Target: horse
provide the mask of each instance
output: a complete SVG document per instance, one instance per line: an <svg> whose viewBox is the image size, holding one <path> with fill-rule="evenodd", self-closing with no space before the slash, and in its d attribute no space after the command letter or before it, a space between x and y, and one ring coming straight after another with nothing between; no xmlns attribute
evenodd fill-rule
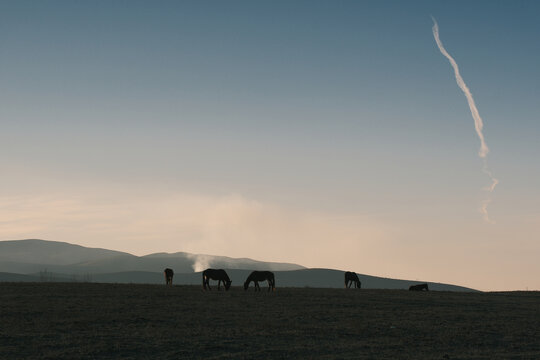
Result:
<svg viewBox="0 0 540 360"><path fill-rule="evenodd" d="M168 268L167 267L164 271L165 278L166 284L167 285L171 285L172 287L172 282L174 273L172 269Z"/></svg>
<svg viewBox="0 0 540 360"><path fill-rule="evenodd" d="M202 276L203 287L205 291L206 289L211 290L209 283L210 279L214 280L218 280L218 292L220 289L220 285L222 281L226 291L230 288L232 282L226 272L222 269L207 269L203 271Z"/></svg>
<svg viewBox="0 0 540 360"><path fill-rule="evenodd" d="M350 288L354 283L355 287L356 288L361 288L361 283L356 273L347 271L346 273L345 271L345 288Z"/></svg>
<svg viewBox="0 0 540 360"><path fill-rule="evenodd" d="M244 284L244 289L247 290L249 286L250 282L254 281L255 291L260 291L259 281L268 281L268 291L275 291L275 280L274 273L269 271L253 271L246 280Z"/></svg>
<svg viewBox="0 0 540 360"><path fill-rule="evenodd" d="M427 283L423 283L423 284L412 285L409 287L409 291L421 291L426 290L424 291L429 291L428 285Z"/></svg>

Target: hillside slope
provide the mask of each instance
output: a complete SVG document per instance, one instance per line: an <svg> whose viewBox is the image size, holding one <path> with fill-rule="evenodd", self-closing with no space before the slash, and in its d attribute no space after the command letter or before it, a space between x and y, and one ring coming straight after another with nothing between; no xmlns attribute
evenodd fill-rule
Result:
<svg viewBox="0 0 540 360"><path fill-rule="evenodd" d="M85 282L110 283L157 284L164 284L163 272L128 271L124 272L89 274L68 274L43 272L27 275L4 273L0 273L0 282ZM303 269L292 271L275 271L276 287L281 288L285 287L310 288L344 288L344 271L329 269ZM358 275L362 283L362 289L399 289L406 290L411 285L419 283L419 281L392 279L360 274ZM175 273L173 280L173 285L194 285L201 286L202 282L201 272L195 273ZM431 291L456 291L475 292L476 290L465 287L441 283L427 282ZM241 287L251 270L226 269L234 287ZM210 281L211 288L217 287L217 281ZM261 289L266 289L268 283L260 283ZM249 285L252 291L253 283Z"/></svg>
<svg viewBox="0 0 540 360"><path fill-rule="evenodd" d="M136 256L128 253L96 248L89 248L68 243L33 239L28 240L0 241L0 272L31 274L45 271L64 274L92 274L137 271L158 272L167 267L174 268L176 272L188 273L210 267L234 269L271 270L278 271L304 269L301 265L286 263L257 261L245 258L233 258L221 256L192 254L183 252L170 253L157 253L144 256Z"/></svg>
<svg viewBox="0 0 540 360"><path fill-rule="evenodd" d="M167 267L172 268L175 272L173 283L177 285L198 285L202 283L200 270L209 267L226 269L233 282L233 286L241 286L252 270L270 270L275 272L277 287L344 288L344 271L332 269L307 269L299 265L286 263L264 262L244 258L238 259L220 256L188 254L183 252L173 253L157 253L139 257L126 253L102 249L87 248L67 243L39 240L20 240L18 241L0 241L0 282L54 281L59 282L139 283L152 284L163 284L163 269ZM394 279L358 274L364 289L407 289L410 285L426 281L417 281ZM476 291L469 288L447 284L428 282L430 290L451 291Z"/></svg>

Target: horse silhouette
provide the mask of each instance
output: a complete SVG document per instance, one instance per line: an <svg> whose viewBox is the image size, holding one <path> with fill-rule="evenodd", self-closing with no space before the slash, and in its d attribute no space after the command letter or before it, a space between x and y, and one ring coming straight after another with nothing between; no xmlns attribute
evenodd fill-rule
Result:
<svg viewBox="0 0 540 360"><path fill-rule="evenodd" d="M361 288L361 283L356 273L347 271L346 273L345 271L345 288L350 288L354 283L355 287L356 288Z"/></svg>
<svg viewBox="0 0 540 360"><path fill-rule="evenodd" d="M203 287L205 291L206 289L211 290L209 283L210 279L214 280L218 280L218 292L220 289L220 285L222 281L226 291L230 288L232 282L226 272L222 269L207 269L203 271L202 276Z"/></svg>
<svg viewBox="0 0 540 360"><path fill-rule="evenodd" d="M423 283L423 284L412 285L409 287L409 291L421 291L426 290L424 291L429 291L428 285L427 283Z"/></svg>
<svg viewBox="0 0 540 360"><path fill-rule="evenodd" d="M254 282L255 291L260 291L259 281L268 281L268 291L275 291L275 280L274 273L269 271L253 271L246 280L244 284L244 289L247 290L249 286L250 282Z"/></svg>
<svg viewBox="0 0 540 360"><path fill-rule="evenodd" d="M168 268L167 267L164 271L165 278L166 284L167 285L172 285L173 277L174 273L172 269Z"/></svg>

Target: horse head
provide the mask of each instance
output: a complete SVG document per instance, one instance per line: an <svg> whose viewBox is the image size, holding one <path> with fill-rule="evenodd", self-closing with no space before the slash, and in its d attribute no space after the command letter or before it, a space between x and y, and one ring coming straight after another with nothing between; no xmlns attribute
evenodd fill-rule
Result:
<svg viewBox="0 0 540 360"><path fill-rule="evenodd" d="M231 280L227 280L225 284L225 288L227 291L230 287L232 282Z"/></svg>

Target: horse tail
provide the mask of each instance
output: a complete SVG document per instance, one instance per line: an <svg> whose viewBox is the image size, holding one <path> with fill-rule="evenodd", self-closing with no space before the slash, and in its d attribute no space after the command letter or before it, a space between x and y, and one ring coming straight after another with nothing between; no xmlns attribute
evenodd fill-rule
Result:
<svg viewBox="0 0 540 360"><path fill-rule="evenodd" d="M202 276L202 281L203 289L206 290L206 288L205 275L203 271Z"/></svg>

